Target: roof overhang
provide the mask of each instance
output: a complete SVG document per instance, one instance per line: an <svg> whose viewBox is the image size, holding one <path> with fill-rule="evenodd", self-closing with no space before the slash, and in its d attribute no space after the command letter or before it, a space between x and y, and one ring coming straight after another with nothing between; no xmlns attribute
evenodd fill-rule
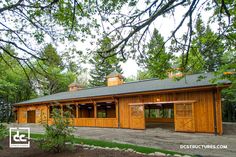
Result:
<svg viewBox="0 0 236 157"><path fill-rule="evenodd" d="M70 99L62 99L46 101L37 102L31 103L24 103L26 104L21 103L19 104L17 103L12 106L18 107L16 106L29 105L37 105L55 103L64 103L68 102L85 101L87 100L92 101L90 100L96 101L99 99L111 98L111 96L114 100L114 97L120 98L118 97L135 96L152 94L169 93L178 92L193 91L206 90L217 89L221 89L226 88L230 86L230 84L224 84L222 85L215 85L201 86L184 88L168 89L163 90L145 91L139 92L127 93L111 95L105 95L93 97L76 98Z"/></svg>

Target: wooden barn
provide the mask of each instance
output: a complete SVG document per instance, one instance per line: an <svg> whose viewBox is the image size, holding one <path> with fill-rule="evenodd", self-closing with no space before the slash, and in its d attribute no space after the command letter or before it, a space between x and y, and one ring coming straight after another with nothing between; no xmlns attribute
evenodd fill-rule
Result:
<svg viewBox="0 0 236 157"><path fill-rule="evenodd" d="M173 127L173 130L181 132L194 132L213 133L221 135L223 133L222 122L221 99L221 90L229 85L229 81L223 80L217 83L211 83L214 76L212 73L208 73L191 75L187 75L178 81L172 78L160 80L154 79L140 81L127 83L123 83L123 78L118 72L114 72L107 76L107 86L93 88L83 89L76 83L72 83L69 87L69 91L46 96L18 103L14 105L14 110L16 114L16 122L21 123L45 123L52 124L51 114L53 107L60 108L62 112L68 110L69 105L72 116L73 126L100 127L127 128L134 129L145 129L151 126L160 127L166 124Z"/></svg>

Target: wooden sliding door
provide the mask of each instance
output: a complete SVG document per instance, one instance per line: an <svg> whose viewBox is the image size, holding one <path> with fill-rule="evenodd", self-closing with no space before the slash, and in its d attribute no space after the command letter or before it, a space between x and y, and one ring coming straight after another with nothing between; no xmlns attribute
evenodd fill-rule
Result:
<svg viewBox="0 0 236 157"><path fill-rule="evenodd" d="M144 110L144 106L143 104L141 105L131 105L130 108L130 128L133 129L145 129L145 123Z"/></svg>
<svg viewBox="0 0 236 157"><path fill-rule="evenodd" d="M191 132L195 132L194 115L194 103L179 103L174 105L174 113L175 131Z"/></svg>

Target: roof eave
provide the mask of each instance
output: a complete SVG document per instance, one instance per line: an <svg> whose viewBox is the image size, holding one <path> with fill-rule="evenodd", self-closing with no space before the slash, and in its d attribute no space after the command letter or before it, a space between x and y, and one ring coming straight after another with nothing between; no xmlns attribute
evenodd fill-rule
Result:
<svg viewBox="0 0 236 157"><path fill-rule="evenodd" d="M128 93L115 94L107 95L96 96L86 97L79 98L63 99L54 100L46 101L37 102L29 103L16 103L12 105L15 106L30 105L39 104L52 103L56 101L62 102L71 101L75 101L91 99L96 99L108 97L112 96L115 97L128 96L144 94L155 93L164 93L173 92L177 90L180 91L180 90L182 91L187 90L187 91L192 89L193 90L205 89L216 88L225 88L229 87L231 83L226 83L228 84L217 85L217 84L201 86L189 87L182 88L166 89L157 90L143 91Z"/></svg>

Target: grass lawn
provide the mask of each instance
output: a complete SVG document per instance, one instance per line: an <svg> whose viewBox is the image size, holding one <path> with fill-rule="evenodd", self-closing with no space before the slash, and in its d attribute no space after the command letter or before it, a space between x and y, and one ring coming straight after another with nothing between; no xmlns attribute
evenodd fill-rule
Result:
<svg viewBox="0 0 236 157"><path fill-rule="evenodd" d="M131 144L124 144L115 142L99 140L91 139L76 137L75 136L74 143L79 144L83 144L93 146L106 147L111 148L128 149L133 149L134 151L142 153L147 154L158 152L159 152L172 155L176 154L183 155L188 155L190 154L181 153L173 151L161 149L149 147L139 146ZM36 139L43 138L44 135L42 134L31 133L31 138Z"/></svg>

